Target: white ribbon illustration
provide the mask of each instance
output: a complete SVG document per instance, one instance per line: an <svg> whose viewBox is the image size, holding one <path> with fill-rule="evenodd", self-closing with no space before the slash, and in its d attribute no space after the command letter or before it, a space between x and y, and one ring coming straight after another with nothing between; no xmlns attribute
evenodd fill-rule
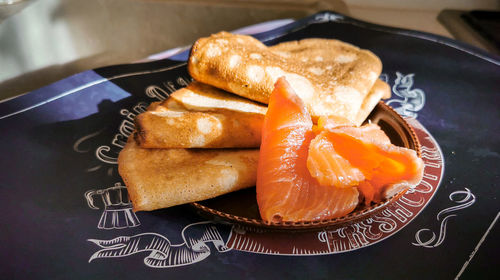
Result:
<svg viewBox="0 0 500 280"><path fill-rule="evenodd" d="M206 243L212 242L218 252L224 252L232 250L226 246L226 242L221 235L216 225L213 222L207 221L188 225L184 228L181 234L184 242L180 244L173 244L165 237L156 233L144 233L131 236L122 236L109 240L88 239L101 248L90 257L89 262L101 258L115 258L128 256L142 252L150 252L150 254L144 258L144 262L147 266L155 268L164 268L181 266L196 263L207 258L210 254L210 248Z"/></svg>
<svg viewBox="0 0 500 280"><path fill-rule="evenodd" d="M438 221L441 221L440 226L440 231L438 237L436 241L436 234L429 229L425 228L421 229L416 232L415 236L416 242L411 244L416 246L420 246L426 248L433 248L437 247L442 244L446 236L446 228L448 220L453 217L458 215L454 214L448 215L449 213L463 209L468 207L475 203L475 195L467 188L465 188L465 191L457 191L453 192L449 195L449 199L454 202L459 204L458 205L447 208L439 212L436 217ZM426 241L422 241L420 235L427 231L431 231L432 235L430 239ZM465 195L462 199L458 199L461 195ZM444 218L441 218L446 215Z"/></svg>

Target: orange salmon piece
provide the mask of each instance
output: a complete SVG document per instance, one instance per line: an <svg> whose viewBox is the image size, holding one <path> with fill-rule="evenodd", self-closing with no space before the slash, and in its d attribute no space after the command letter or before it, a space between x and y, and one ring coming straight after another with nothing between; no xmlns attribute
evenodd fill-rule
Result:
<svg viewBox="0 0 500 280"><path fill-rule="evenodd" d="M343 216L352 211L358 204L359 193L356 187L345 187L341 188L323 185L311 176L307 166L307 162L310 142L315 136L312 130L313 124L310 116L302 100L298 97L285 79L281 78L275 83L275 88L270 97L268 109L264 120L257 175L257 181L256 185L258 206L262 219L269 222L296 221L308 221L333 218Z"/></svg>
<svg viewBox="0 0 500 280"><path fill-rule="evenodd" d="M318 130L325 130L333 128L340 126L355 126L352 122L345 118L336 116L320 116L318 120Z"/></svg>
<svg viewBox="0 0 500 280"><path fill-rule="evenodd" d="M412 187L418 184L422 178L424 165L422 161L413 150L393 145L383 131L376 124L369 124L361 127L347 126L337 126L321 132L311 143L308 157L308 167L313 177L317 179L321 184L337 186L357 184L359 190L363 196L367 205L373 201L378 202L406 188ZM359 176L359 171L364 176ZM342 165L337 164L342 161Z"/></svg>
<svg viewBox="0 0 500 280"><path fill-rule="evenodd" d="M363 174L360 169L352 166L349 161L340 156L335 150L333 145L324 134L320 134L311 141L309 148L309 152L307 160L307 166L310 173L321 185L328 186L333 186L341 188L356 186L365 179Z"/></svg>

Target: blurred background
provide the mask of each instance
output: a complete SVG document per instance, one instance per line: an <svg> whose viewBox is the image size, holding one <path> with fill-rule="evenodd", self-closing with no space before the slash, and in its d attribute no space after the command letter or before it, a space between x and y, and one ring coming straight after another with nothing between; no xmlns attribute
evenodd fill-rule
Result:
<svg viewBox="0 0 500 280"><path fill-rule="evenodd" d="M188 46L200 37L223 30L230 31L249 25L277 19L298 19L323 10L335 11L368 22L428 32L464 41L490 52L498 54L498 37L500 33L499 16L500 0L423 0L419 1L405 0L374 1L370 0L273 0L232 1L226 0L187 0L183 1L153 0L0 0L0 100L28 92L76 73L101 66L142 61L150 55L176 47Z"/></svg>

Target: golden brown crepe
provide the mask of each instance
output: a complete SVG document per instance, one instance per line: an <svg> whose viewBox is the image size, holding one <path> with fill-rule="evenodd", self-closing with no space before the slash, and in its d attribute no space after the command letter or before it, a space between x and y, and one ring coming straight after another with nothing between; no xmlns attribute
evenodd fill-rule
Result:
<svg viewBox="0 0 500 280"><path fill-rule="evenodd" d="M201 112L203 111L218 112L220 108L238 112L265 114L267 110L267 105L250 100L206 84L200 82L194 81L186 87L178 90L171 94L169 98L160 105L172 110L193 111Z"/></svg>
<svg viewBox="0 0 500 280"><path fill-rule="evenodd" d="M372 88L368 94L363 101L361 107L356 116L354 123L359 125L365 121L368 116L372 111L380 100L383 99L390 98L391 94L391 90L388 84L380 80L377 80Z"/></svg>
<svg viewBox="0 0 500 280"><path fill-rule="evenodd" d="M194 79L259 102L267 103L269 96L274 88L274 84L279 77L284 76L304 102L314 119L323 116L333 115L345 118L356 123L357 116L364 100L370 91L381 72L382 65L379 59L371 52L337 40L315 39L307 39L300 41L287 42L271 47L267 47L257 40L249 36L235 35L225 32L221 32L206 38L199 39L193 46L188 64L188 71Z"/></svg>
<svg viewBox="0 0 500 280"><path fill-rule="evenodd" d="M286 42L273 46L269 47L272 51L281 55L287 55L307 65L321 69L332 63L339 62L346 62L355 56L349 44L347 47L340 41L320 39L305 39L307 40ZM363 100L354 120L355 124L360 125L370 113L381 99L386 99L391 97L391 90L388 84L377 78L373 86ZM356 79L355 77L350 77Z"/></svg>
<svg viewBox="0 0 500 280"><path fill-rule="evenodd" d="M255 186L259 153L259 149L150 149L140 148L131 137L119 156L118 161L119 172L127 187L134 211L148 211L207 199L248 187Z"/></svg>
<svg viewBox="0 0 500 280"><path fill-rule="evenodd" d="M218 112L203 112L175 111L166 109L161 111L148 111L137 116L136 121L137 130L136 139L141 147L148 148L233 148L240 147L244 148L259 147L261 139L261 129L264 117L262 114L237 112L222 109Z"/></svg>
<svg viewBox="0 0 500 280"><path fill-rule="evenodd" d="M261 139L261 128L267 107L261 104L252 101L194 81L186 87L173 93L165 102L152 104L145 113L138 115L135 121L137 130L136 139L141 147L150 148L235 148L239 147L250 148L259 147Z"/></svg>

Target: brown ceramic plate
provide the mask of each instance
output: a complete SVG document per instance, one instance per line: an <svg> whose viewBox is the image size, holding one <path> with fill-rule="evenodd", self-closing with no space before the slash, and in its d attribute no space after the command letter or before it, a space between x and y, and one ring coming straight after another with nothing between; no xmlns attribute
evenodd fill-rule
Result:
<svg viewBox="0 0 500 280"><path fill-rule="evenodd" d="M255 226L279 229L314 229L320 227L328 227L361 219L367 216L378 212L403 195L405 191L399 193L388 199L379 203L368 206L360 205L354 211L347 215L342 217L332 219L297 222L282 222L278 223L266 222L261 219L259 213L256 198L255 188L249 188L211 199L198 202L192 203L201 213L215 219L222 219L228 221ZM420 156L420 145L414 131L404 119L390 107L383 102L379 102L367 119L373 123L377 123L395 145L412 149Z"/></svg>

